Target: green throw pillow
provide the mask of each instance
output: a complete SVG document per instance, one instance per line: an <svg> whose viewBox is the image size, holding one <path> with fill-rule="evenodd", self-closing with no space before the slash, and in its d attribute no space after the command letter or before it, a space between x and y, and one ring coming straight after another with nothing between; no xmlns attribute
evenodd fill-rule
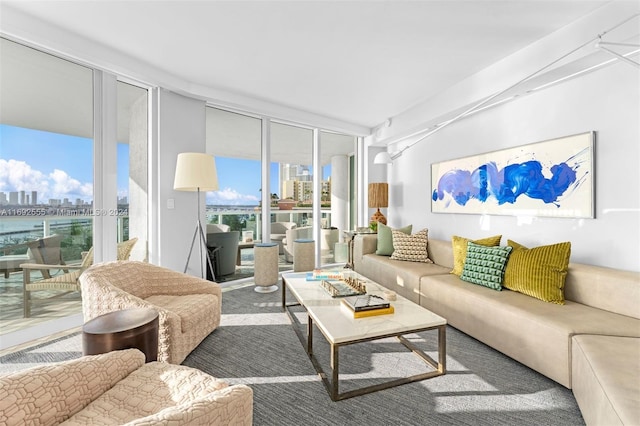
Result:
<svg viewBox="0 0 640 426"><path fill-rule="evenodd" d="M452 237L453 258L454 264L453 269L450 273L460 276L462 272L467 253L467 243L470 241L476 244L487 246L499 246L502 235L498 235L490 237L476 240L472 240L457 236Z"/></svg>
<svg viewBox="0 0 640 426"><path fill-rule="evenodd" d="M377 245L376 254L379 255L389 256L394 252L392 233L392 228L379 222L378 221L377 236ZM412 231L412 225L409 225L402 228L396 229L402 232L410 235Z"/></svg>
<svg viewBox="0 0 640 426"><path fill-rule="evenodd" d="M512 247L508 246L496 246L490 247L468 242L467 255L464 264L461 279L465 281L487 287L498 291L502 290L502 285L505 267Z"/></svg>
<svg viewBox="0 0 640 426"><path fill-rule="evenodd" d="M508 239L508 245L514 247L506 266L503 284L505 288L537 298L544 301L564 305L564 287L566 279L571 249L571 242L566 242L529 249Z"/></svg>
<svg viewBox="0 0 640 426"><path fill-rule="evenodd" d="M392 230L394 250L390 259L416 262L433 263L428 257L427 244L428 246L428 230L424 229L412 235L408 235L398 230Z"/></svg>

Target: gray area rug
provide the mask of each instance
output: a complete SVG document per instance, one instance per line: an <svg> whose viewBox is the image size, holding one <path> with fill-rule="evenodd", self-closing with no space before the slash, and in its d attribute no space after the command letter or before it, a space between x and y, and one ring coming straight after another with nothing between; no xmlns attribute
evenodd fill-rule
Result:
<svg viewBox="0 0 640 426"><path fill-rule="evenodd" d="M281 293L259 294L249 285L224 292L222 324L187 357L183 364L194 367L235 384L248 384L254 390L254 424L260 425L580 425L584 423L571 391L451 327L447 327L447 375L337 402L331 401L294 331L288 316L281 310ZM390 379L426 371L430 368L393 338L374 342L357 344L342 349L340 353L340 392ZM0 357L0 372L14 371L34 365L74 358L81 356L81 336L76 334L18 352ZM437 340L435 331L408 335L410 340L435 358L437 353ZM317 328L314 334L314 351L325 371L329 371L329 347ZM296 316L303 324L307 320L301 310Z"/></svg>

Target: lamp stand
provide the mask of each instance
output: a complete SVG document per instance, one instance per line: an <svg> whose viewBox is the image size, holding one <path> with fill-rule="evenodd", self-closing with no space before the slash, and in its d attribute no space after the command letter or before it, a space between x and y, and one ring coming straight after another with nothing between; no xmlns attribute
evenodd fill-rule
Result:
<svg viewBox="0 0 640 426"><path fill-rule="evenodd" d="M202 226L200 218L200 189L198 186L197 193L198 202L197 217L196 226L192 240L189 252L184 269L184 273L186 273L193 250L196 239L199 235L200 244L199 245L200 260L201 276L204 279L206 279L203 269L202 259L203 251L203 247L205 248L207 264L211 272L212 280L215 281L215 275L214 271L208 251L207 253L206 238Z"/></svg>
<svg viewBox="0 0 640 426"><path fill-rule="evenodd" d="M370 222L380 222L384 224L385 226L387 223L387 221L385 217L382 213L378 207L377 210L372 216L370 219Z"/></svg>

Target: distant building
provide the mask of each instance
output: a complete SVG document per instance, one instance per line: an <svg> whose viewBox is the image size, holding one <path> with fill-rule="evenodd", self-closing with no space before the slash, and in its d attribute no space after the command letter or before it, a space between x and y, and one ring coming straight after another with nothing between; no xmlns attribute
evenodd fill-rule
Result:
<svg viewBox="0 0 640 426"><path fill-rule="evenodd" d="M24 190L23 190L19 192L19 204L22 205L26 205L28 204L26 198L26 194Z"/></svg>
<svg viewBox="0 0 640 426"><path fill-rule="evenodd" d="M37 191L32 191L31 194L31 201L30 199L31 205L37 205L38 203Z"/></svg>
<svg viewBox="0 0 640 426"><path fill-rule="evenodd" d="M5 192L0 192L0 205L4 205L8 204L8 200Z"/></svg>
<svg viewBox="0 0 640 426"><path fill-rule="evenodd" d="M12 205L17 205L18 203L18 192L14 191L11 191L9 194L9 204Z"/></svg>

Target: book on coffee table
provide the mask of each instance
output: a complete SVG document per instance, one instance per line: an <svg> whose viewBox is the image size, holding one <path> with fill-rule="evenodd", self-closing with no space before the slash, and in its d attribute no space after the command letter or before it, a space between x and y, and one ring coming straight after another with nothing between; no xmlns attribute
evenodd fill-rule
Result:
<svg viewBox="0 0 640 426"><path fill-rule="evenodd" d="M367 294L359 295L346 297L342 299L343 303L355 312L368 311L372 310L385 309L389 308L391 306L389 302L379 296Z"/></svg>
<svg viewBox="0 0 640 426"><path fill-rule="evenodd" d="M394 307L390 306L387 308L375 309L360 311L353 311L348 307L344 303L343 306L345 311L349 311L353 316L353 318L362 318L383 315L394 314Z"/></svg>

